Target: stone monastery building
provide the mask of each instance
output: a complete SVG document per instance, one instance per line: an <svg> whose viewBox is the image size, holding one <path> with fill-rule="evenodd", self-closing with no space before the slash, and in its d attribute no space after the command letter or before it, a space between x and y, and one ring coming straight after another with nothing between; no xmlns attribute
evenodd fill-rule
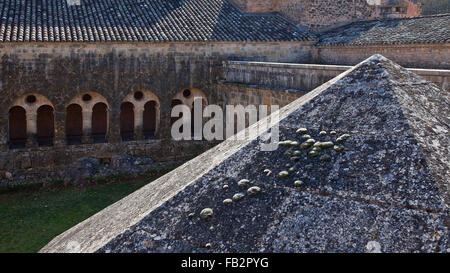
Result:
<svg viewBox="0 0 450 273"><path fill-rule="evenodd" d="M12 172L12 179L2 178L2 184L26 182L57 178L72 180L110 173L113 168L138 172L191 158L216 144L199 140L191 141L172 141L171 136L171 108L180 103L192 108L194 98L200 98L204 105L286 105L373 54L381 54L448 91L450 75L450 15L421 16L418 1L349 0L66 0L1 0L0 5L0 104L0 172ZM96 168L85 170L86 160Z"/></svg>

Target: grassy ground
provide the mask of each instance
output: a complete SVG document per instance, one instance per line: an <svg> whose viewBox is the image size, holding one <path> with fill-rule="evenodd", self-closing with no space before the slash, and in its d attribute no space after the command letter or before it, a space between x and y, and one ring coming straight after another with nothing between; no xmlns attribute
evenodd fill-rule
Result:
<svg viewBox="0 0 450 273"><path fill-rule="evenodd" d="M89 217L106 207L154 180L156 178L142 178L137 180L91 185L85 185L81 187L70 186L36 191L5 193L0 193L0 253L9 252L36 252L57 235Z"/></svg>

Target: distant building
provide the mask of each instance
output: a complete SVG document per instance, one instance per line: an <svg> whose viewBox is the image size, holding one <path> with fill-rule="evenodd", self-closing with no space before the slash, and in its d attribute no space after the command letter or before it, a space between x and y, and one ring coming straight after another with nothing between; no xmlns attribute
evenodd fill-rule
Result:
<svg viewBox="0 0 450 273"><path fill-rule="evenodd" d="M392 18L413 17L420 16L421 12L421 4L416 1L404 0L344 0L340 1L330 0L322 0L318 1L306 0L230 0L246 13L278 13L299 25L312 28L318 30L322 30L356 21L361 21L385 18Z"/></svg>

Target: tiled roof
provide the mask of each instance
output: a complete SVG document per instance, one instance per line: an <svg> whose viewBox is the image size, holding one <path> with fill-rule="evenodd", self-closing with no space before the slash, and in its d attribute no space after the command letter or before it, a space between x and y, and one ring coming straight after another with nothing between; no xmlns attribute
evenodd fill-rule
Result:
<svg viewBox="0 0 450 273"><path fill-rule="evenodd" d="M379 20L364 22L358 22L334 29L319 36L321 41L318 45L357 45L380 44L406 44L429 43L441 43L450 42L450 14L444 14L432 16L411 18L391 19Z"/></svg>
<svg viewBox="0 0 450 273"><path fill-rule="evenodd" d="M287 41L318 40L309 30L301 30L277 15L246 15L226 0L81 0L81 5L74 5L68 6L66 0L0 0L0 42L135 42L142 41L146 42L183 41Z"/></svg>

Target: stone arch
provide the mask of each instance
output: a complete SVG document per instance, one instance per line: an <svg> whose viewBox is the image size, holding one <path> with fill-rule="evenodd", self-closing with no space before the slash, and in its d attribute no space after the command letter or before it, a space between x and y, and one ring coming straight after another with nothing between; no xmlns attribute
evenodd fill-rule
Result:
<svg viewBox="0 0 450 273"><path fill-rule="evenodd" d="M92 92L88 91L89 92L84 92L77 95L70 101L68 105L75 104L77 104L81 106L83 110L84 111L88 110L92 111L94 106L98 103L102 103L106 104L109 109L109 104L104 96L96 92Z"/></svg>
<svg viewBox="0 0 450 273"><path fill-rule="evenodd" d="M49 105L41 105L37 110L36 122L37 124L37 141L40 146L52 146L54 137L54 108Z"/></svg>
<svg viewBox="0 0 450 273"><path fill-rule="evenodd" d="M10 107L10 111L13 110L13 116L19 113L15 111L21 111L20 116L16 116L22 124L20 127L15 124L18 120L12 119L10 118L10 125L14 131L9 130L13 135L14 142L18 141L21 147L23 144L23 113L24 112L15 107L19 107L25 110L26 124L25 128L26 132L26 138L25 142L34 143L45 146L52 145L54 136L54 107L51 101L41 94L33 93L28 93L21 96L14 101ZM19 136L14 134L19 134L20 130L20 141L15 137ZM37 114L39 109L39 115Z"/></svg>
<svg viewBox="0 0 450 273"><path fill-rule="evenodd" d="M87 91L76 95L69 103L67 107L71 105L79 105L82 110L82 135L81 139L83 143L98 142L105 142L107 133L109 126L109 120L108 116L109 104L104 96L96 92ZM95 131L93 122L94 120L94 108L97 104L97 107L95 117ZM106 112L105 109L105 105L106 107Z"/></svg>
<svg viewBox="0 0 450 273"><path fill-rule="evenodd" d="M203 100L202 101L202 111L201 115L203 118L203 109L208 105L208 101L206 96L204 92L199 89L195 88L185 88L176 93L172 100L171 109L178 104L183 104L189 107L191 111L191 132L194 136L194 119L195 111L193 111L194 107L194 102L199 99ZM177 120L182 117L176 118L171 118L171 125ZM202 122L204 125L205 121L202 117Z"/></svg>
<svg viewBox="0 0 450 273"><path fill-rule="evenodd" d="M153 92L144 90L138 90L129 94L124 98L123 102L127 102L131 103L134 107L134 125L135 135L139 138L153 138L157 136L159 131L160 117L160 103L159 99Z"/></svg>
<svg viewBox="0 0 450 273"><path fill-rule="evenodd" d="M108 127L108 107L105 103L101 102L98 102L93 106L92 111L92 129L91 133L94 143L101 143L106 142L106 138Z"/></svg>
<svg viewBox="0 0 450 273"><path fill-rule="evenodd" d="M23 107L19 106L13 106L9 111L9 142L11 148L21 148L26 146L27 136L27 128L26 111Z"/></svg>
<svg viewBox="0 0 450 273"><path fill-rule="evenodd" d="M67 107L66 112L66 137L68 145L73 144L81 144L82 140L83 132L83 122L82 107L78 104L71 104Z"/></svg>
<svg viewBox="0 0 450 273"><path fill-rule="evenodd" d="M203 103L204 106L208 104L208 101L206 96L204 92L199 89L195 88L186 88L176 93L172 100L178 100L182 102L182 104L186 105L192 109L192 105L193 105L195 99L200 98L202 99Z"/></svg>
<svg viewBox="0 0 450 273"><path fill-rule="evenodd" d="M134 130L135 126L134 117L134 105L130 102L123 102L120 109L120 131L123 142L124 141L134 140Z"/></svg>

